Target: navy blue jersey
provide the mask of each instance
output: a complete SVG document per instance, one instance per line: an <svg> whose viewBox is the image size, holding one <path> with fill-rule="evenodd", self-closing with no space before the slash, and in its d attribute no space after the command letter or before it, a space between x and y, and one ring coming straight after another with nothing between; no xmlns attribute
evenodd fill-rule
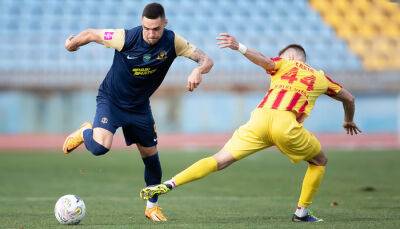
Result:
<svg viewBox="0 0 400 229"><path fill-rule="evenodd" d="M175 49L174 41L175 35L173 31L165 29L161 38L156 44L150 45L145 42L142 35L142 27L138 26L129 30L125 30L125 43L121 51L115 51L114 56L113 63L105 78L99 88L99 97L105 97L111 100L113 104L123 109L138 112L146 112L150 110L149 98L161 84L165 77L169 68L177 56Z"/></svg>

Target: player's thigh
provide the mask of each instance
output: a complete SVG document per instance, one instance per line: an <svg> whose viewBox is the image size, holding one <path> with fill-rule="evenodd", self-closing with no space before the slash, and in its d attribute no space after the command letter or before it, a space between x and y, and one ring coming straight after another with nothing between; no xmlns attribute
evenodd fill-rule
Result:
<svg viewBox="0 0 400 229"><path fill-rule="evenodd" d="M280 132L281 133L276 134L275 139L275 144L280 150L284 154L294 163L296 163L303 160L307 161L319 154L321 151L321 145L318 139L310 132L300 125L294 125L289 130Z"/></svg>
<svg viewBox="0 0 400 229"><path fill-rule="evenodd" d="M104 100L97 100L96 114L93 123L93 139L98 143L109 149L112 144L113 136L119 126L119 119L115 112L116 109L111 103L104 99Z"/></svg>
<svg viewBox="0 0 400 229"><path fill-rule="evenodd" d="M158 142L155 127L155 123L153 118L151 112L146 114L141 114L131 115L128 121L125 121L124 125L122 126L123 132L127 146L135 143L139 144L143 147L151 147L156 146Z"/></svg>
<svg viewBox="0 0 400 229"><path fill-rule="evenodd" d="M239 160L263 149L270 147L272 144L266 137L267 129L264 124L267 120L259 120L263 117L253 113L251 119L245 124L236 130L232 136L228 141L223 148L223 152L224 151L230 152L235 160Z"/></svg>

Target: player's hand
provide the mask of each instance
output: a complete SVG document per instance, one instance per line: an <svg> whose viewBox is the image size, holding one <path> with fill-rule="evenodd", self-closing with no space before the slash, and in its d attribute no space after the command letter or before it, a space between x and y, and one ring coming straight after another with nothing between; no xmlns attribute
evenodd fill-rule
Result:
<svg viewBox="0 0 400 229"><path fill-rule="evenodd" d="M355 134L361 133L361 131L354 122L346 122L346 120L343 124L343 128L347 131L347 134L354 135L352 134L357 135Z"/></svg>
<svg viewBox="0 0 400 229"><path fill-rule="evenodd" d="M227 33L220 33L218 38L216 39L218 40L217 45L221 48L229 48L233 50L238 50L239 46L239 44L234 37Z"/></svg>
<svg viewBox="0 0 400 229"><path fill-rule="evenodd" d="M75 36L71 35L66 39L65 43L65 47L68 51L72 52L74 51L76 51L80 48L77 46L73 46L72 44L72 40L74 37Z"/></svg>
<svg viewBox="0 0 400 229"><path fill-rule="evenodd" d="M197 88L200 83L201 83L202 79L202 75L199 68L194 68L190 75L189 74L187 86L187 90L192 92L195 88Z"/></svg>

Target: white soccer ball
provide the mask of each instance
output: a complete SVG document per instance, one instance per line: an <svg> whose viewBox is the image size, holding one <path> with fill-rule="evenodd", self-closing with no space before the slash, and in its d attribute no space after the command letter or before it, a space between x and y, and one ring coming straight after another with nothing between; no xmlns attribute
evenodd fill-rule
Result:
<svg viewBox="0 0 400 229"><path fill-rule="evenodd" d="M65 195L59 198L57 202L56 203L54 210L55 216L59 223L62 224L79 224L80 222L84 217L86 213L86 208L83 200L78 196L68 194L70 195Z"/></svg>

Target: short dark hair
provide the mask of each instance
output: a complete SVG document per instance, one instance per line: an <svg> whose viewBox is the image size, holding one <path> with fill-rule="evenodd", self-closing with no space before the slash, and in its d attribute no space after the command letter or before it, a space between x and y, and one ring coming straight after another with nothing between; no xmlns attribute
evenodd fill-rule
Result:
<svg viewBox="0 0 400 229"><path fill-rule="evenodd" d="M287 50L292 48L296 50L301 52L304 58L305 61L307 57L305 49L300 45L298 44L291 44L287 46L286 47L279 51L279 56L280 56Z"/></svg>
<svg viewBox="0 0 400 229"><path fill-rule="evenodd" d="M142 15L142 17L145 17L149 19L156 19L160 17L163 19L165 18L165 13L164 9L162 5L158 3L149 3L151 4L147 4L143 10Z"/></svg>

